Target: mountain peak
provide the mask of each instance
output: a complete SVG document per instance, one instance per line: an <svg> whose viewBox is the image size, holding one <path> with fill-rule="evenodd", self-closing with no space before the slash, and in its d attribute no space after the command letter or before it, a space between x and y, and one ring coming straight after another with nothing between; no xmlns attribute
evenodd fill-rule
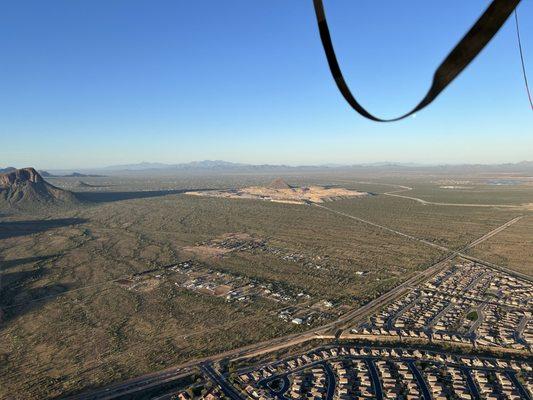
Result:
<svg viewBox="0 0 533 400"><path fill-rule="evenodd" d="M33 209L45 206L62 206L75 204L79 202L74 194L70 192L56 187L46 182L38 172L33 168L29 167L15 170L4 174L0 174L0 208L3 206L10 208L29 208Z"/></svg>
<svg viewBox="0 0 533 400"><path fill-rule="evenodd" d="M278 179L274 179L267 187L271 189L292 189L292 187L288 184L286 183L284 179L280 178L276 178Z"/></svg>
<svg viewBox="0 0 533 400"><path fill-rule="evenodd" d="M25 182L40 183L45 181L38 172L34 168L30 167L28 168L16 169L10 172L0 175L0 186L6 186L24 184Z"/></svg>

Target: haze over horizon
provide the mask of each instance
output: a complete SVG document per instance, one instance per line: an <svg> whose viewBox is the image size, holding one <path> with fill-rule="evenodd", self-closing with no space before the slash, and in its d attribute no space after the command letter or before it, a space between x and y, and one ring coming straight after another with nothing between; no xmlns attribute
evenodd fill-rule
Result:
<svg viewBox="0 0 533 400"><path fill-rule="evenodd" d="M514 23L511 18L470 67L428 108L409 120L381 125L363 119L345 104L330 75L320 43L311 2L284 2L252 3L241 0L224 3L202 1L183 3L163 1L157 8L147 1L74 3L65 0L46 4L36 1L6 4L0 17L0 45L3 50L3 73L0 79L0 137L2 141L0 156L3 166L34 166L40 169L72 169L136 163L140 160L169 163L215 159L254 164L283 164L296 165L373 163L389 160L427 164L494 163L517 162L531 158L533 124L521 75ZM487 6L486 1L452 1L436 5L417 0L407 9L403 4L381 0L354 2L345 0L325 3L339 59L349 83L369 110L381 116L395 116L412 107L427 90L434 69ZM522 37L533 38L533 2L523 2L520 7ZM526 61L533 56L532 42L524 40Z"/></svg>
<svg viewBox="0 0 533 400"><path fill-rule="evenodd" d="M533 75L533 0L408 1L376 0L193 0L92 0L4 1L0 19L0 400L57 399L77 400L166 399L195 400L364 399L533 399L533 116L528 96L526 71ZM347 85L360 107L351 100L331 53L332 44ZM423 110L418 109L437 93L442 93ZM324 7L332 41L324 23Z"/></svg>
<svg viewBox="0 0 533 400"><path fill-rule="evenodd" d="M35 168L42 171L58 173L64 173L80 171L86 172L95 171L118 171L122 170L126 171L161 170L177 168L195 168L202 169L217 168L221 169L227 168L251 167L308 168L341 168L364 167L393 167L391 166L421 168L475 166L484 166L491 167L500 165L505 166L505 165L518 166L525 165L529 168L533 166L533 160L522 160L518 162L486 163L459 162L455 163L427 163L407 162L387 161L352 163L331 163L309 164L277 163L240 163L224 160L196 160L189 162L166 163L142 161L137 163L121 164L117 164L95 167L52 168L42 167L36 167L32 165L0 165L0 171L4 168Z"/></svg>

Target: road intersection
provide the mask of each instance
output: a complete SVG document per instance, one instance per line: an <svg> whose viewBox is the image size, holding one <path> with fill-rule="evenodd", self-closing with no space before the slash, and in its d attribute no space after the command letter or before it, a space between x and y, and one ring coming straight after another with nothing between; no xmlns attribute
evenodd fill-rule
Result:
<svg viewBox="0 0 533 400"><path fill-rule="evenodd" d="M464 252L490 238L520 220L521 216L512 219L458 250L454 250L405 233L349 214L335 210L320 204L312 205L362 223L367 224L411 240L416 241L437 249L445 253L443 257L428 268L414 275L393 289L364 305L345 313L336 320L319 327L306 331L253 344L200 359L193 360L172 368L139 377L101 389L87 393L73 396L69 398L73 400L106 399L112 399L140 392L162 384L174 381L191 374L191 371L198 368L206 374L208 378L221 387L229 398L233 399L240 398L222 376L212 368L212 363L226 359L236 360L253 357L319 339L334 339L342 337L343 331L358 322L363 320L387 304L401 296L414 286L430 278L437 273L451 260L457 257L461 257L490 267L500 269L524 279L524 275L470 256ZM533 278L525 276L529 281Z"/></svg>

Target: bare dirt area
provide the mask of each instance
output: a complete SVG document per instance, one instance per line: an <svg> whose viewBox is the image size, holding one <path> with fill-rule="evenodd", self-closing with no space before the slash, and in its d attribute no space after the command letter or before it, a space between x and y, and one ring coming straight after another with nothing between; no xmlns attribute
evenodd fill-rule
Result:
<svg viewBox="0 0 533 400"><path fill-rule="evenodd" d="M183 247L183 251L192 255L196 256L200 258L205 258L220 257L230 252L230 249L218 248L205 245L199 245L197 246L189 246Z"/></svg>
<svg viewBox="0 0 533 400"><path fill-rule="evenodd" d="M99 202L76 209L48 215L0 214L1 307L3 315L0 327L0 398L48 398L76 393L252 343L320 326L392 289L444 256L440 250L315 206L297 206L275 201L247 201L245 197L191 196L183 192L244 186L279 193L292 193L300 203L298 188L284 187L284 182L267 185L272 177L241 177L159 181L132 181L105 177L115 192L91 192ZM355 196L327 204L332 208L438 244L460 248L523 212L490 208L434 206L380 194L404 183L435 197L435 201L450 202L451 191L419 187L407 180L372 180L367 177L323 177L315 178L308 176L286 178L304 188L320 187L320 202L343 194L329 184L341 184L353 193L375 193ZM508 245L523 243L503 254L517 269L530 266L531 255L524 240L532 231L525 218L480 245L479 258L485 258L490 243L502 243L508 234ZM510 196L508 186L488 189L498 203ZM512 194L522 203L528 192L513 187ZM504 258L491 259L498 264Z"/></svg>
<svg viewBox="0 0 533 400"><path fill-rule="evenodd" d="M430 264L440 254L422 251L418 245L363 225L358 225L312 207L298 207L277 203L165 194L159 197L115 200L64 214L43 218L24 215L2 217L0 224L0 244L2 289L0 306L4 313L0 330L0 382L0 398L23 392L18 398L49 398L103 385L180 363L195 357L211 354L296 331L331 319L346 307L376 296L393 286L403 277ZM196 258L189 250L197 248L202 254L208 249L223 257L201 257L203 264L181 273L142 272ZM388 271L393 265L406 271L401 278L392 277ZM304 321L301 326L290 322L295 317ZM370 271L363 276L356 271Z"/></svg>
<svg viewBox="0 0 533 400"><path fill-rule="evenodd" d="M245 248L253 248L261 245L263 241L246 233L226 233L216 238L200 242L193 246L187 246L183 247L183 251L199 258L204 258L221 257L231 252Z"/></svg>
<svg viewBox="0 0 533 400"><path fill-rule="evenodd" d="M527 203L523 204L524 209L528 211L533 211L533 203Z"/></svg>
<svg viewBox="0 0 533 400"><path fill-rule="evenodd" d="M282 179L277 179L268 186L264 187L258 186L254 186L240 189L226 190L192 191L185 193L189 195L241 199L249 199L260 200L291 204L306 204L306 202L319 203L344 198L354 198L368 196L368 192L363 192L337 187L310 186L306 187L293 187L287 184Z"/></svg>

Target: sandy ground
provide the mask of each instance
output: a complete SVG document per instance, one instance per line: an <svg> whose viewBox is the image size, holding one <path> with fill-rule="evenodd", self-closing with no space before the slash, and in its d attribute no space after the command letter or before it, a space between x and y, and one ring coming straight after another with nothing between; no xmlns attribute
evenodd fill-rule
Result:
<svg viewBox="0 0 533 400"><path fill-rule="evenodd" d="M217 248L205 245L200 245L198 246L189 246L183 247L184 251L191 253L201 258L219 257L231 251L231 249Z"/></svg>
<svg viewBox="0 0 533 400"><path fill-rule="evenodd" d="M251 236L245 233L228 233L214 239L209 243L202 244L198 244L194 246L186 246L181 249L184 251L190 253L202 259L206 259L216 257L220 257L235 250L234 248L225 248L224 246L220 246L221 242L229 240L229 241L233 240L252 241L256 240Z"/></svg>
<svg viewBox="0 0 533 400"><path fill-rule="evenodd" d="M240 189L223 191L216 190L199 192L188 192L185 194L200 196L248 199L253 199L294 204L305 204L305 202L322 203L322 202L338 198L360 197L368 195L368 193L340 188L327 188L319 186L312 186L308 187L288 188L279 189L264 187L252 187Z"/></svg>

